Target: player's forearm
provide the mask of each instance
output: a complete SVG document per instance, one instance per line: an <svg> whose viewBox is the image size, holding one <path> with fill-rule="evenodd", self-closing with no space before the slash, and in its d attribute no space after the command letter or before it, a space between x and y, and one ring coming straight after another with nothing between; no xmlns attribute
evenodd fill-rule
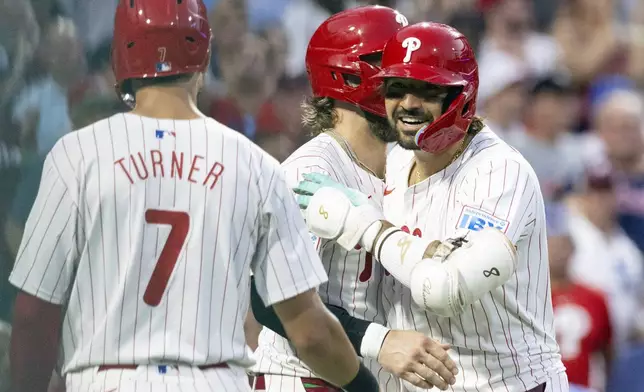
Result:
<svg viewBox="0 0 644 392"><path fill-rule="evenodd" d="M370 251L381 265L397 280L407 287L410 287L412 274L415 266L425 259L432 257L438 241L430 241L416 237L404 232L387 221L381 221L373 224L382 225L377 234L373 238L363 239L364 242L373 244ZM365 236L369 233L368 229Z"/></svg>
<svg viewBox="0 0 644 392"><path fill-rule="evenodd" d="M336 385L341 386L350 382L358 371L359 361L354 350L343 331L339 322L328 313L325 317L314 317L310 319L311 326L315 328L314 332L315 336L308 336L302 339L298 339L296 334L292 337L299 340L292 340L297 350L298 357L313 369L316 374Z"/></svg>
<svg viewBox="0 0 644 392"><path fill-rule="evenodd" d="M373 359L377 359L379 350L388 329L382 326L374 325L368 321L353 317L344 309L335 305L324 304L327 308L338 320L342 326L357 354L361 356L367 356ZM257 322L273 331L284 338L288 338L283 326L272 306L266 307L261 299L256 289L254 279L251 279L251 302L253 313ZM364 342L365 334L367 338Z"/></svg>
<svg viewBox="0 0 644 392"><path fill-rule="evenodd" d="M41 392L47 390L56 361L58 353L59 327L61 323L62 311L59 306L46 303L25 293L19 293L16 300L11 340L10 355L12 386L14 391L29 392Z"/></svg>
<svg viewBox="0 0 644 392"><path fill-rule="evenodd" d="M377 382L361 365L355 352L337 319L326 309L315 291L310 291L293 298L274 305L276 312L283 324L289 339L295 347L299 358L303 360L318 376L336 385L344 387L349 383L353 384L358 379L360 387L344 388L349 391L378 391Z"/></svg>
<svg viewBox="0 0 644 392"><path fill-rule="evenodd" d="M395 227L388 227L378 234L370 253L399 281L411 290L412 298L416 304L437 314L450 317L460 313L470 304L479 300L481 296L495 289L505 283L515 271L517 262L517 254L515 246L499 229L487 228L477 231L467 231L449 238L442 242L418 238Z"/></svg>

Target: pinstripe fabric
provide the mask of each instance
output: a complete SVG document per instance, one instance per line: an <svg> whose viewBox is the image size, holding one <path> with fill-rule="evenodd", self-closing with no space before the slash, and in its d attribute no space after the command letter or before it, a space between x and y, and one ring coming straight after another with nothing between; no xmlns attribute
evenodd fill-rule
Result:
<svg viewBox="0 0 644 392"><path fill-rule="evenodd" d="M517 271L506 284L486 295L459 315L451 318L438 317L421 309L412 302L410 291L396 282L386 281L383 293L385 304L391 304L388 315L397 328L425 331L430 336L453 346L452 355L460 369L456 384L450 390L462 392L502 391L523 392L542 383L563 369L554 333L549 283L549 271L546 249L544 206L536 175L521 155L486 128L476 136L461 156L444 170L411 187L406 185L414 154L397 147L388 155L387 186L394 191L384 199L384 208L387 219L417 236L443 240L453 236L458 228L474 230L490 223L500 227L518 248L519 260Z"/></svg>
<svg viewBox="0 0 644 392"><path fill-rule="evenodd" d="M247 377L243 368L235 367L228 369L211 369L202 371L188 366L168 367L163 368L163 373L159 371L159 366L142 366L134 370L111 370L99 372L94 367L75 373L70 373L67 378L66 392L125 392L148 391L189 392L250 392L251 388L247 384Z"/></svg>
<svg viewBox="0 0 644 392"><path fill-rule="evenodd" d="M253 364L242 327L249 303L249 268L255 273L258 291L269 305L321 285L327 278L278 163L241 135L209 118L186 121L160 120L121 113L62 138L46 158L39 192L25 229L25 233L10 281L22 290L66 308L62 332L62 374L101 364L139 364L175 362L197 365L230 362L245 366Z"/></svg>
<svg viewBox="0 0 644 392"><path fill-rule="evenodd" d="M372 259L371 255L363 250L346 251L332 241L320 240L313 237L329 279L327 283L320 286L319 293L324 302L342 307L355 317L381 324L385 323L384 310L381 301L381 285L384 272L381 266ZM333 137L322 133L298 149L282 164L288 183L294 187L302 178L302 174L313 172L325 173L341 183L370 195L377 203L381 203L384 191L384 183L378 178L367 172L354 162ZM259 336L259 346L256 352L258 363L252 370L259 373L305 377L314 377L308 367L298 359L288 341L265 327ZM397 391L399 382L392 376L383 370L375 360L363 359L365 363L378 378L383 391Z"/></svg>

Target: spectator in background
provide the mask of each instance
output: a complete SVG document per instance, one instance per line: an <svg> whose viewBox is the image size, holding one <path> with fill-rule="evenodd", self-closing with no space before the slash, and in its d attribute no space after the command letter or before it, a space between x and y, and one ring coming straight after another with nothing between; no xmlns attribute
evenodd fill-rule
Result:
<svg viewBox="0 0 644 392"><path fill-rule="evenodd" d="M583 166L582 155L575 137L569 133L575 110L575 102L569 85L563 76L554 74L537 81L532 87L526 107L523 131L507 135L506 141L519 150L533 167L540 182L545 201L555 201L561 198L565 192L569 190L583 172Z"/></svg>
<svg viewBox="0 0 644 392"><path fill-rule="evenodd" d="M644 104L640 95L634 91L620 88L600 96L594 106L593 123L594 133L599 143L594 149L587 151L589 155L606 154L616 173L616 187L618 215L620 225L626 233L638 246L640 250L644 253Z"/></svg>
<svg viewBox="0 0 644 392"><path fill-rule="evenodd" d="M612 360L611 336L612 330L607 304L603 293L572 281L568 272L570 260L575 250L570 235L565 208L562 204L550 205L547 215L548 233L548 249L554 317L557 339L570 384L585 387L593 386L599 391L605 391L606 376L610 371L610 364ZM605 371L600 374L592 371L598 368L592 364L596 356L600 356L603 360Z"/></svg>
<svg viewBox="0 0 644 392"><path fill-rule="evenodd" d="M24 85L24 75L28 66L31 62L40 38L39 29L31 3L27 0L0 0L0 222L5 222L19 179L22 154L19 148L19 133L16 125L11 120L10 112L17 94ZM12 303L12 288L7 284L9 273L13 264L13 258L5 241L4 224L0 224L0 319L9 320ZM0 384L2 379L0 375Z"/></svg>
<svg viewBox="0 0 644 392"><path fill-rule="evenodd" d="M498 135L505 139L514 132L522 132L523 128L521 124L522 116L527 98L527 71L522 62L507 54L498 51L495 55L485 56L485 61L479 63L480 86L479 87L478 106L489 127Z"/></svg>
<svg viewBox="0 0 644 392"><path fill-rule="evenodd" d="M87 55L87 74L85 78L75 83L69 94L69 105L73 108L77 103L81 103L85 99L93 100L99 97L112 101L116 101L120 99L115 93L115 77L110 63L111 53L111 41L106 41L93 51ZM74 123L75 130L80 128Z"/></svg>
<svg viewBox="0 0 644 392"><path fill-rule="evenodd" d="M3 117L7 105L13 98L21 86L26 69L36 50L40 36L40 32L31 3L27 0L0 0L0 117ZM1 130L0 135L4 134L5 130Z"/></svg>
<svg viewBox="0 0 644 392"><path fill-rule="evenodd" d="M553 34L562 49L563 61L570 72L573 82L578 86L585 86L601 73L623 69L625 64L623 55L626 48L617 33L615 23L614 0L570 0L562 4L553 26Z"/></svg>
<svg viewBox="0 0 644 392"><path fill-rule="evenodd" d="M60 137L72 130L67 97L69 88L83 77L85 70L84 54L76 35L75 27L69 19L60 17L53 20L51 24L45 28L34 66L36 70L32 80L19 95L14 105L12 115L14 122L20 125L20 130L23 147L31 147L40 156L44 157Z"/></svg>
<svg viewBox="0 0 644 392"><path fill-rule="evenodd" d="M283 75L286 49L284 45L285 39L281 30L273 29L257 34L247 30L246 19L247 10L243 4L230 0L220 0L213 15L213 34L219 61L219 69L226 92L222 97L213 98L206 113L231 128L239 130L252 140L262 125L262 119L273 117L273 108L265 103L276 91L279 78ZM238 19L241 23L230 26L230 19ZM233 29L232 33L228 30L229 26Z"/></svg>
<svg viewBox="0 0 644 392"><path fill-rule="evenodd" d="M630 16L626 24L627 34L630 46L629 51L629 62L627 71L629 76L638 82L640 86L644 86L644 1L635 0L630 1L631 7L627 8L627 15Z"/></svg>
<svg viewBox="0 0 644 392"><path fill-rule="evenodd" d="M285 72L287 77L293 78L305 75L306 72L304 60L308 43L313 34L323 21L330 17L333 12L320 5L324 1L314 0L291 0L283 16L282 21L288 41L288 56L286 60ZM337 12L344 8L343 2L338 2L342 8L336 11Z"/></svg>
<svg viewBox="0 0 644 392"><path fill-rule="evenodd" d="M262 118L273 116L272 107L266 105L267 99L275 93L279 76L277 65L278 60L274 57L278 54L267 40L253 33L245 33L242 45L238 48L233 60L220 62L220 67L227 93L224 97L214 100L208 112L212 117L230 127L241 131L248 137L253 139L258 131Z"/></svg>
<svg viewBox="0 0 644 392"><path fill-rule="evenodd" d="M617 201L611 169L606 165L593 164L589 166L574 195L570 197L570 214L568 223L575 250L570 267L570 276L575 282L587 285L604 293L607 299L613 330L612 340L617 354L631 342L636 332L636 321L641 310L640 297L644 284L643 258L637 247L619 227L617 219Z"/></svg>
<svg viewBox="0 0 644 392"><path fill-rule="evenodd" d="M397 8L400 12L407 16L411 24L425 21L429 21L441 23L446 23L452 19L456 13L474 8L475 0L408 0L406 1L398 1Z"/></svg>
<svg viewBox="0 0 644 392"><path fill-rule="evenodd" d="M538 33L533 29L532 12L532 3L527 0L479 0L479 8L485 15L485 24L486 28L478 55L479 62L486 62L486 56L492 56L499 51L512 56L523 63L529 71L530 75L541 76L551 73L559 68L561 57L561 50L557 42L548 35Z"/></svg>

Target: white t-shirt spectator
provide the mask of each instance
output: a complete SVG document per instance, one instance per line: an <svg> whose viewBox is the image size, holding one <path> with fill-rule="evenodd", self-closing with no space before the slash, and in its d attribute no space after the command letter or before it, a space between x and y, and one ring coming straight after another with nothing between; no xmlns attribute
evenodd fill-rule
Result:
<svg viewBox="0 0 644 392"><path fill-rule="evenodd" d="M561 49L556 41L551 36L537 33L529 33L525 39L523 46L523 58L519 59L528 67L531 75L537 77L549 74L560 68L560 63ZM480 45L478 57L479 64L486 61L486 56L496 57L501 50L495 45L494 41L487 39L483 39Z"/></svg>
<svg viewBox="0 0 644 392"><path fill-rule="evenodd" d="M18 124L25 122L30 115L34 112L40 113L36 131L38 153L43 156L47 154L57 141L61 137L72 130L72 126L69 111L67 95L67 91L60 86L50 75L27 86L18 96L13 107L12 117L14 122Z"/></svg>
<svg viewBox="0 0 644 392"><path fill-rule="evenodd" d="M569 215L570 231L576 250L570 264L570 273L573 280L595 288L605 293L612 319L614 343L618 350L622 347L633 331L640 310L639 299L640 292L644 284L643 258L636 245L618 227L609 237L602 232L577 211L572 208Z"/></svg>
<svg viewBox="0 0 644 392"><path fill-rule="evenodd" d="M329 13L310 0L292 0L286 9L282 20L288 41L288 53L286 63L286 75L290 77L296 77L306 72L304 61L309 40L315 31L325 20L331 16Z"/></svg>

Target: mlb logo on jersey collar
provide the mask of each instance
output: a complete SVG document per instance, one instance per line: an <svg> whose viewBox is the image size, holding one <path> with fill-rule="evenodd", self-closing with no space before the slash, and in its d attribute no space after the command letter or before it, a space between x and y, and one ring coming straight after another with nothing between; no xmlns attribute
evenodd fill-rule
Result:
<svg viewBox="0 0 644 392"><path fill-rule="evenodd" d="M157 130L156 129L155 134L157 139L163 139L165 134L168 134L174 137L176 137L176 133L175 131Z"/></svg>

